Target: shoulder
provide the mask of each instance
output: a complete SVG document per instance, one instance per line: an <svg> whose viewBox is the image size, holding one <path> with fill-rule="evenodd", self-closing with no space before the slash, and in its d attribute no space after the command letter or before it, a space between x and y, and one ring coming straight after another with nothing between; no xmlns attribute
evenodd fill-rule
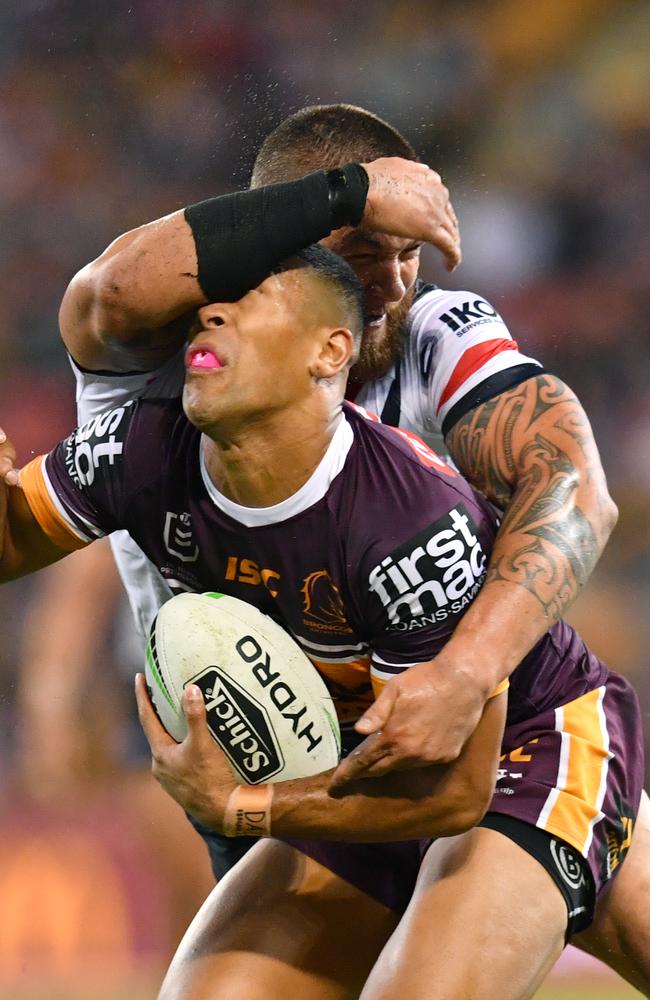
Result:
<svg viewBox="0 0 650 1000"><path fill-rule="evenodd" d="M352 428L358 451L356 461L364 465L366 475L370 476L374 473L401 481L405 475L427 483L431 487L430 477L440 481L441 490L459 478L457 471L451 467L417 435L405 429L382 423L378 416L357 403L345 402L345 415Z"/></svg>
<svg viewBox="0 0 650 1000"><path fill-rule="evenodd" d="M376 417L354 404L346 404L346 416L353 430L354 440L342 479L349 503L347 515L355 532L366 539L373 538L373 547L387 545L396 540L406 540L420 528L426 528L459 504L470 510L476 523L483 523L491 528L494 523L494 516L489 506L461 475L449 466L426 444L416 435L411 432L381 424Z"/></svg>
<svg viewBox="0 0 650 1000"><path fill-rule="evenodd" d="M187 423L187 419L184 415L180 398L175 399L161 398L128 399L92 417L84 423L77 427L72 436L79 440L98 440L103 438L119 436L122 440L136 429L162 427Z"/></svg>
<svg viewBox="0 0 650 1000"><path fill-rule="evenodd" d="M189 425L183 413L180 400L159 399L126 401L93 417L74 431L60 448L71 477L80 486L89 486L106 479L113 479L128 467L143 472L159 465L161 454L167 450L170 442L179 434L183 434Z"/></svg>
<svg viewBox="0 0 650 1000"><path fill-rule="evenodd" d="M487 327L501 327L510 336L503 319L496 309L487 299L472 291L464 290L450 290L419 282L409 314L410 328L412 334L418 336L427 333L435 333L441 338L451 338L462 339L474 331Z"/></svg>
<svg viewBox="0 0 650 1000"><path fill-rule="evenodd" d="M462 358L464 367L470 364L481 368L487 359L517 351L517 346L501 316L489 301L474 292L465 290L448 290L418 283L415 299L409 312L408 351L411 358L415 357L420 376L436 397L441 394Z"/></svg>
<svg viewBox="0 0 650 1000"><path fill-rule="evenodd" d="M490 302L476 293L465 290L447 290L425 287L415 300L409 314L409 336L407 349L413 364L417 364L422 387L426 389L429 407L445 434L462 413L479 403L542 370L537 360L522 353L501 316Z"/></svg>

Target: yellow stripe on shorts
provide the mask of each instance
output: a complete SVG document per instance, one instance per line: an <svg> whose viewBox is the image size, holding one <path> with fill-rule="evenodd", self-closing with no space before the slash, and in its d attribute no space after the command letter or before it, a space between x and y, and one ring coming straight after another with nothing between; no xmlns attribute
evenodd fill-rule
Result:
<svg viewBox="0 0 650 1000"><path fill-rule="evenodd" d="M601 809L606 790L609 761L613 755L609 749L609 739L603 705L606 686L602 686L555 710L556 729L561 735L560 761L556 785L551 791L537 821L539 827L566 840L586 857L591 845L594 826L603 816Z"/></svg>

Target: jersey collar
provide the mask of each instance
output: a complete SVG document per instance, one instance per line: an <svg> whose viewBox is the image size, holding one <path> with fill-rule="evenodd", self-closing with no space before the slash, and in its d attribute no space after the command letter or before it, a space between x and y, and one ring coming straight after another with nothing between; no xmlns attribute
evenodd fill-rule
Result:
<svg viewBox="0 0 650 1000"><path fill-rule="evenodd" d="M254 508L244 506L236 503L221 493L209 477L205 460L205 440L202 434L200 453L200 466L203 482L210 498L217 508L234 520L249 528L273 524L288 520L312 506L324 497L331 483L343 468L354 438L353 430L343 413L325 454L317 467L310 477L296 493L277 504L268 507Z"/></svg>

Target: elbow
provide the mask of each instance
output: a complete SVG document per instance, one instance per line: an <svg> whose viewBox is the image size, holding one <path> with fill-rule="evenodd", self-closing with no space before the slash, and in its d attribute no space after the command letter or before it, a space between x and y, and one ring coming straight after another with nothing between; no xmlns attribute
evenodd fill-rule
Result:
<svg viewBox="0 0 650 1000"><path fill-rule="evenodd" d="M487 811L489 803L486 803L482 808L478 809L472 808L468 808L464 810L459 810L453 818L450 830L446 835L449 836L456 836L467 832L471 829L478 825L483 818Z"/></svg>
<svg viewBox="0 0 650 1000"><path fill-rule="evenodd" d="M619 515L618 507L606 490L604 500L602 507L602 522L603 544L606 543L613 531L618 521Z"/></svg>
<svg viewBox="0 0 650 1000"><path fill-rule="evenodd" d="M68 286L61 307L62 330L65 325L63 317L71 317L77 330L84 327L93 338L100 341L119 341L132 332L133 320L125 306L126 298L116 269L112 262L99 259L87 265L76 274Z"/></svg>
<svg viewBox="0 0 650 1000"><path fill-rule="evenodd" d="M587 517L592 530L592 545L595 541L594 563L604 549L618 521L618 510L617 506L609 494L605 483L588 507L586 504L584 512Z"/></svg>
<svg viewBox="0 0 650 1000"><path fill-rule="evenodd" d="M465 833L474 827L482 820L488 809L491 799L491 792L488 797L472 803L468 802L458 807L455 811L451 813L445 825L446 827L445 836L455 836Z"/></svg>
<svg viewBox="0 0 650 1000"><path fill-rule="evenodd" d="M437 809L438 818L437 822L430 824L424 836L438 837L443 836L454 836L462 834L473 828L481 821L488 810L494 793L494 782L489 783L485 781L480 784L467 784L461 789L456 790L451 801L448 801L442 810Z"/></svg>

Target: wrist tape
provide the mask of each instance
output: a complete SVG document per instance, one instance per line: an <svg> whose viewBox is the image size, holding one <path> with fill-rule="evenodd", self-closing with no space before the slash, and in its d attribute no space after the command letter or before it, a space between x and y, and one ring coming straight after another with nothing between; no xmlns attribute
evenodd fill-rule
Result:
<svg viewBox="0 0 650 1000"><path fill-rule="evenodd" d="M230 194L198 203L185 209L185 218L192 231L196 248L198 267L198 281L207 301L234 301L261 282L286 258L325 237L334 229L346 224L357 225L363 216L368 188L368 174L359 164L350 164L330 172L318 171L298 180Z"/></svg>
<svg viewBox="0 0 650 1000"><path fill-rule="evenodd" d="M273 796L273 785L264 784L256 786L239 785L232 791L225 808L223 823L223 833L228 837L248 836L257 837L271 837L271 811Z"/></svg>

